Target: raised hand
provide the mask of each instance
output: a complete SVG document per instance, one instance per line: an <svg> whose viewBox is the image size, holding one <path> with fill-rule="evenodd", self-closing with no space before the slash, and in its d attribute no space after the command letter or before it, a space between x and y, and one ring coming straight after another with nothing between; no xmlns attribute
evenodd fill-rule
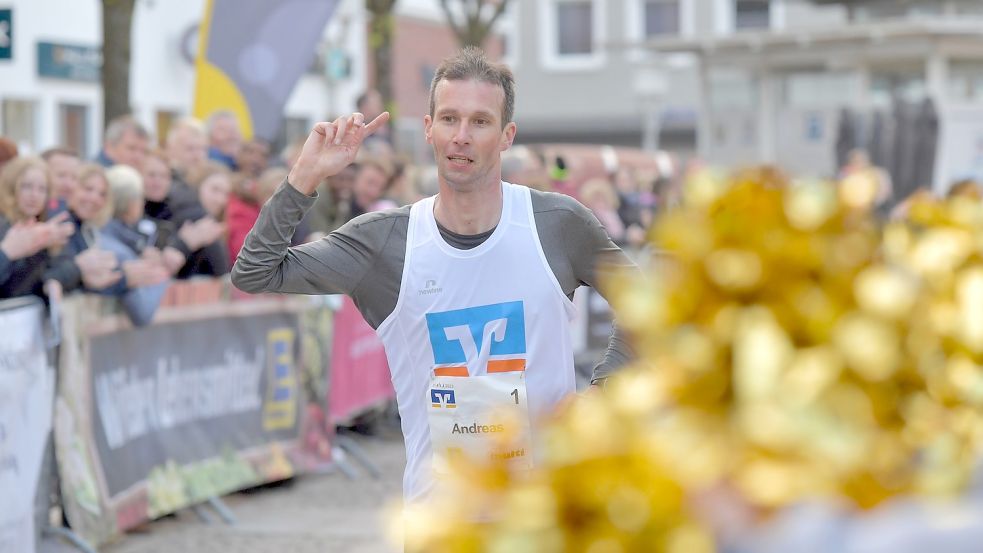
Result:
<svg viewBox="0 0 983 553"><path fill-rule="evenodd" d="M310 195L323 180L340 172L354 161L356 155L364 139L388 121L390 113L384 112L366 125L363 114L357 112L349 116L340 117L333 122L320 122L314 126L288 176L288 182L304 194Z"/></svg>

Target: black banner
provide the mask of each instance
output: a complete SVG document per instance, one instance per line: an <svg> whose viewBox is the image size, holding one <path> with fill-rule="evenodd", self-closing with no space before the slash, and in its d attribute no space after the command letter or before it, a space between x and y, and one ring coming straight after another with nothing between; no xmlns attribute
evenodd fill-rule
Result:
<svg viewBox="0 0 983 553"><path fill-rule="evenodd" d="M172 470L215 458L235 458L240 452L282 440L298 440L301 403L299 384L299 323L297 314L279 312L242 317L232 316L155 325L92 337L90 349L92 414L95 442L110 498L146 480L166 479L169 466Z"/></svg>

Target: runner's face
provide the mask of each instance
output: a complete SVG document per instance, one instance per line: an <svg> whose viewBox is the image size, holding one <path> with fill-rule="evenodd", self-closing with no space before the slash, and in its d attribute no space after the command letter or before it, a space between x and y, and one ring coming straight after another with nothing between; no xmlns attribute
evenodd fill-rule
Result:
<svg viewBox="0 0 983 553"><path fill-rule="evenodd" d="M501 180L500 153L509 148L515 135L516 126L512 122L502 125L504 92L500 86L475 80L442 80L437 84L434 94L435 103L433 116L425 116L425 130L428 143L432 145L441 182L458 191L473 191L483 185L497 184Z"/></svg>

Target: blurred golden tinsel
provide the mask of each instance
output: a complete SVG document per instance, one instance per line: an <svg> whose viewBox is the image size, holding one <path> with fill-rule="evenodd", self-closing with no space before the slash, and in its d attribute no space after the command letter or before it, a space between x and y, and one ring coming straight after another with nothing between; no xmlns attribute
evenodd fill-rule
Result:
<svg viewBox="0 0 983 553"><path fill-rule="evenodd" d="M983 204L966 199L914 201L907 220L881 224L870 214L877 187L870 175L851 176L835 186L820 182L788 182L774 170L742 171L725 180L703 172L686 183L683 205L662 215L649 236L658 256L638 274L619 274L608 284L619 323L630 331L640 359L599 394L589 394L567 405L541 433L543 453L534 471L514 475L495 463L461 465L448 484L449 493L409 517L407 547L434 551L710 551L713 546L706 526L706 490L725 489L761 513L807 498L840 498L867 509L897 495L954 493L968 482L983 435Z"/></svg>

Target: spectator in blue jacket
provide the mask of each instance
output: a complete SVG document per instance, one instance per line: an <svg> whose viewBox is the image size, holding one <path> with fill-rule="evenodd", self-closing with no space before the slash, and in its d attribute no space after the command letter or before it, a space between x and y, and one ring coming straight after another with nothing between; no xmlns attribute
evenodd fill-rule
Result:
<svg viewBox="0 0 983 553"><path fill-rule="evenodd" d="M103 293L119 296L124 309L135 326L141 326L150 322L166 290L170 277L170 272L165 263L160 250L153 246L155 242L156 224L144 216L145 201L142 176L136 169L123 165L118 165L107 170L105 176L109 186L110 219L99 231L97 239L100 248L113 252L123 268L124 278L118 285L107 289Z"/></svg>

